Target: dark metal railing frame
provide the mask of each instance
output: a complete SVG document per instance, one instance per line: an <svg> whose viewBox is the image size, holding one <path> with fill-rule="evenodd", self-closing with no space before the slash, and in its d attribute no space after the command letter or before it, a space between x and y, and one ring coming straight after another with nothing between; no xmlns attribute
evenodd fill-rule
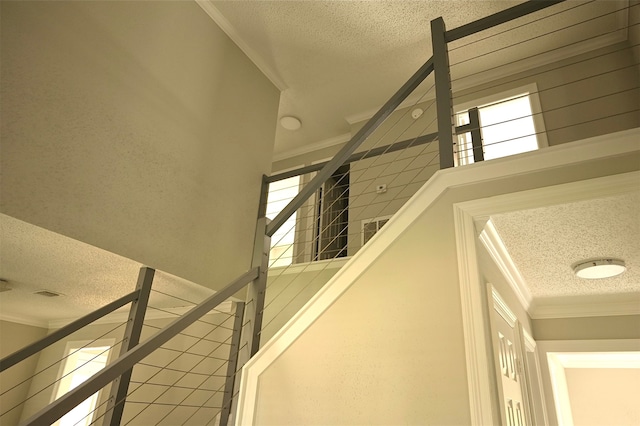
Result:
<svg viewBox="0 0 640 426"><path fill-rule="evenodd" d="M254 356L259 347L260 327L265 294L270 238L324 183L336 170L344 164L423 144L439 139L440 168L454 167L454 134L471 132L475 161L482 161L482 146L477 107L469 110L470 123L463 126L454 126L447 43L560 3L566 0L530 0L523 3L452 30L446 30L443 19L439 18L431 22L431 34L434 53L330 161L271 176L264 176L261 190L252 266L250 270L170 324L141 344L137 341L144 316L132 307L129 330L125 337L129 342L118 358L90 379L52 403L24 422L24 425L52 424L91 395L114 381L121 383L113 387L109 408L118 407L119 411L124 404L130 373L133 366L190 325L249 284L247 304L237 304L231 358L235 362L229 375L233 381L237 364L242 362L239 351L241 347L248 347L248 357ZM435 75L438 132L395 144L376 148L364 153L354 153L357 149L401 104L427 77L433 71ZM135 291L62 328L40 340L0 360L1 372L111 312L131 302L140 306L147 304L148 294L144 294L150 288L153 275L152 268L142 268ZM319 172L271 222L266 217L266 201L269 183L290 177L315 171ZM230 399L237 385L237 381L226 384L222 418L229 419L232 404ZM120 423L120 415L111 415L109 423L113 425ZM249 331L241 331L243 322L250 325Z"/></svg>

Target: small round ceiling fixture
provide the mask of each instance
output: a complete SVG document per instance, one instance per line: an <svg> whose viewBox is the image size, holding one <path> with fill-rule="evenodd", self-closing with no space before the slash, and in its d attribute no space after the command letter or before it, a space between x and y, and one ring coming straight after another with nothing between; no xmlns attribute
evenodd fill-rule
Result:
<svg viewBox="0 0 640 426"><path fill-rule="evenodd" d="M417 108L413 110L411 114L414 120L419 118L423 115L424 111L420 108Z"/></svg>
<svg viewBox="0 0 640 426"><path fill-rule="evenodd" d="M577 277L587 279L598 279L614 277L621 274L627 270L623 260L611 258L597 258L599 259L586 260L573 265L573 270Z"/></svg>
<svg viewBox="0 0 640 426"><path fill-rule="evenodd" d="M291 116L284 116L280 119L280 123L283 128L293 131L301 128L301 122L298 118Z"/></svg>

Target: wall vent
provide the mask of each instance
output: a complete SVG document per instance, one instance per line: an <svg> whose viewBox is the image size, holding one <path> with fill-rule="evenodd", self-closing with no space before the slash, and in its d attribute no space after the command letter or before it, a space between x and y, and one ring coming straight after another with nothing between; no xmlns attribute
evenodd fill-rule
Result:
<svg viewBox="0 0 640 426"><path fill-rule="evenodd" d="M362 220L362 245L366 244L370 240L389 220L392 216L385 216L381 217Z"/></svg>
<svg viewBox="0 0 640 426"><path fill-rule="evenodd" d="M56 297L61 296L61 294L47 290L42 290L37 292L36 292L33 294L40 295L46 297Z"/></svg>

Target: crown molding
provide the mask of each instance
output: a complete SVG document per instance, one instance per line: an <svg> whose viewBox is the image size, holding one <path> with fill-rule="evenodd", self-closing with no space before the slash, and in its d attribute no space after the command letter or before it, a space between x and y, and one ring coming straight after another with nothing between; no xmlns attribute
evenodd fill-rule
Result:
<svg viewBox="0 0 640 426"><path fill-rule="evenodd" d="M479 238L500 270L522 306L528 312L531 305L532 296L526 283L519 270L509 254L507 249L491 220L489 218L484 228L480 234Z"/></svg>
<svg viewBox="0 0 640 426"><path fill-rule="evenodd" d="M47 321L39 320L19 315L10 314L4 313L0 313L0 321L12 322L15 323L47 329L49 328Z"/></svg>
<svg viewBox="0 0 640 426"><path fill-rule="evenodd" d="M194 0L218 26L242 51L254 64L281 92L289 88L272 68L268 66L266 61L242 39L235 28L214 5L212 1L208 0Z"/></svg>
<svg viewBox="0 0 640 426"><path fill-rule="evenodd" d="M320 141L320 142L300 147L277 154L273 156L272 162L275 162L314 152L319 150L348 142L351 138L351 133L345 133L340 135Z"/></svg>
<svg viewBox="0 0 640 426"><path fill-rule="evenodd" d="M495 310L507 323L511 328L515 328L517 321L517 317L511 310L508 305L504 300L497 290L491 284L487 284L489 290L492 296L493 304Z"/></svg>

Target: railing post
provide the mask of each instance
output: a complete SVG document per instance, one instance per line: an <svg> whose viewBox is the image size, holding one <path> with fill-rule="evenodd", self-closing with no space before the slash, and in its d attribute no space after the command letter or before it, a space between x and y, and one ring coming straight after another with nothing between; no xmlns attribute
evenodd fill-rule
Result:
<svg viewBox="0 0 640 426"><path fill-rule="evenodd" d="M219 426L228 426L233 404L232 403L235 385L236 371L237 371L240 345L240 341L242 330L242 323L244 316L244 310L245 304L242 302L236 302L235 317L229 356L223 400Z"/></svg>
<svg viewBox="0 0 640 426"><path fill-rule="evenodd" d="M447 45L445 39L446 28L442 17L431 21L431 35L433 50L433 60L435 79L436 100L437 108L437 117L439 144L440 166L441 169L449 168L454 166L453 153L453 139L454 127L452 101L451 83Z"/></svg>
<svg viewBox="0 0 640 426"><path fill-rule="evenodd" d="M473 153L474 162L484 161L484 157L482 141L482 136L480 126L478 107L473 108L469 109L468 113L469 115L469 123L471 130L470 132L471 134Z"/></svg>
<svg viewBox="0 0 640 426"><path fill-rule="evenodd" d="M139 342L145 315L152 285L155 269L144 267L140 269L136 290L138 291L138 298L132 302L123 341L121 347L119 356L123 355L127 352L135 347ZM127 370L113 382L104 420L102 424L113 426L120 425L133 368Z"/></svg>
<svg viewBox="0 0 640 426"><path fill-rule="evenodd" d="M257 220L257 225L252 264L252 268L259 267L259 274L258 278L248 285L245 309L245 328L243 332L244 338L243 344L248 352L247 360L252 357L259 349L266 289L270 246L271 238L266 235L266 227L270 221L267 217L263 217Z"/></svg>

